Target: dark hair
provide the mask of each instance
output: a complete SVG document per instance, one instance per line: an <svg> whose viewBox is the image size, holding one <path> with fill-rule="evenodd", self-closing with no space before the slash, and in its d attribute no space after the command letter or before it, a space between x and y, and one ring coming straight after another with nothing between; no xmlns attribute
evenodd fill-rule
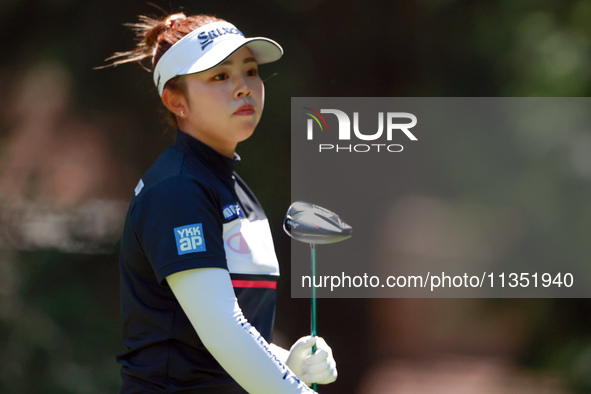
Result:
<svg viewBox="0 0 591 394"><path fill-rule="evenodd" d="M167 16L159 20L146 16L139 16L139 22L135 23L125 24L134 30L136 34L137 47L133 50L122 52L116 52L105 61L113 61L112 63L103 67L114 66L127 63L136 62L149 71L153 71L156 65L160 59L169 48L181 39L188 34L204 25L215 22L224 21L224 20L211 15L206 15L200 14L187 17L184 13L175 13ZM174 90L179 91L186 95L186 87L182 76L177 76L166 83L165 87ZM175 114L168 110L168 120L174 127L178 127ZM146 59L151 57L151 69L142 62Z"/></svg>

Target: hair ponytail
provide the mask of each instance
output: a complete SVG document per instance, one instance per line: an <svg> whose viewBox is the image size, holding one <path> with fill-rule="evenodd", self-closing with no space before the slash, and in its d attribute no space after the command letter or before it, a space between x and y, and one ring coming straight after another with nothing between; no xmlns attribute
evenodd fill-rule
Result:
<svg viewBox="0 0 591 394"><path fill-rule="evenodd" d="M147 71L153 71L158 61L170 47L185 36L201 26L211 23L225 20L209 15L196 15L188 17L182 13L175 13L161 19L156 19L146 16L139 16L139 21L136 23L129 23L124 25L132 28L135 32L137 45L135 49L128 51L115 53L104 61L113 61L110 64L94 68L99 69L113 66L114 67L123 64L135 62L139 64ZM187 90L181 77L179 76L168 81L166 85L168 88L179 91L185 94ZM172 112L167 111L169 124L178 129L177 117ZM143 61L148 58L151 58L151 67L147 67Z"/></svg>
<svg viewBox="0 0 591 394"><path fill-rule="evenodd" d="M175 13L161 19L156 19L143 15L139 16L139 22L126 24L124 25L132 28L135 32L137 45L135 49L123 52L117 52L105 60L113 63L104 66L96 67L98 69L127 63L136 62L149 71L153 70L158 61L169 48L186 35L198 28L207 24L224 20L214 16L208 15L196 15L188 17L183 13ZM146 67L143 61L151 56L151 68Z"/></svg>

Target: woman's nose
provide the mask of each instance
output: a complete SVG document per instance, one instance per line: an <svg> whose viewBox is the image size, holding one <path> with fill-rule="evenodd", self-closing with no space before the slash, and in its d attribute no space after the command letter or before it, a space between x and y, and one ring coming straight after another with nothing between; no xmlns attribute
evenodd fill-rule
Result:
<svg viewBox="0 0 591 394"><path fill-rule="evenodd" d="M236 88L235 94L236 98L248 96L250 96L252 92L251 88L249 87L245 78L239 78L237 89Z"/></svg>

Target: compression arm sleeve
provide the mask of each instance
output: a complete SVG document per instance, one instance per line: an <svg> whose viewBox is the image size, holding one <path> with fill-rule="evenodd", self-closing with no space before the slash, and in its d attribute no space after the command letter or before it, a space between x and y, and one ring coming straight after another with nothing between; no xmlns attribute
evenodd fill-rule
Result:
<svg viewBox="0 0 591 394"><path fill-rule="evenodd" d="M289 356L289 350L287 350L279 346L272 343L269 345L273 353L284 363L285 363Z"/></svg>
<svg viewBox="0 0 591 394"><path fill-rule="evenodd" d="M224 369L246 390L250 393L314 393L304 383L300 381L270 349L266 341L247 321L238 305L233 289L228 271L218 268L200 268L182 271L167 276L169 285L203 343Z"/></svg>

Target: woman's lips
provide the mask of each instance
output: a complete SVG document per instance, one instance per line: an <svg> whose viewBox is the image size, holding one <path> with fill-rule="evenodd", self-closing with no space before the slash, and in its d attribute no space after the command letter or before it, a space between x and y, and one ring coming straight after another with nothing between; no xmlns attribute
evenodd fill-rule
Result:
<svg viewBox="0 0 591 394"><path fill-rule="evenodd" d="M253 105L244 105L240 107L239 107L237 111L234 112L234 115L238 115L243 116L253 115L255 113L255 109Z"/></svg>

